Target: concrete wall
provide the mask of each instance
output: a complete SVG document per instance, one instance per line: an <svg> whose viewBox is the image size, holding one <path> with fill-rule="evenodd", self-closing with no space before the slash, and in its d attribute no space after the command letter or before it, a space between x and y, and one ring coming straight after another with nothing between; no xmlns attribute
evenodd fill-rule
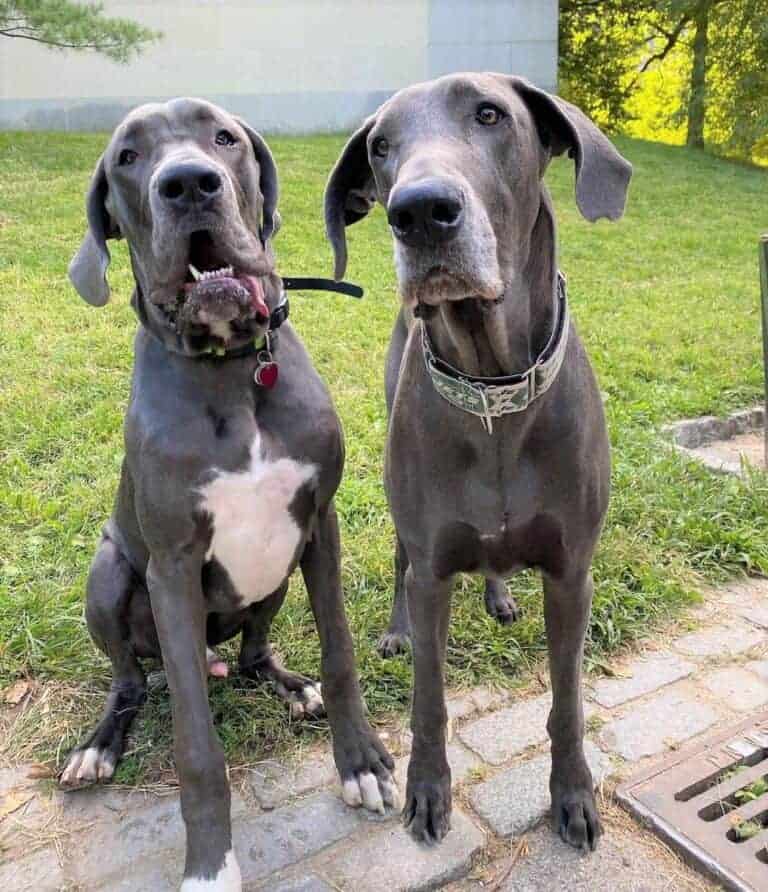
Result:
<svg viewBox="0 0 768 892"><path fill-rule="evenodd" d="M395 90L408 84L455 70L498 70L524 74L549 90L556 86L557 0L253 0L158 0L152 3L105 0L106 14L131 18L163 32L163 39L125 67L92 53L55 52L28 41L0 38L0 128L110 129L130 107L145 101L186 94L203 96L244 116L264 132L332 131L351 128Z"/></svg>

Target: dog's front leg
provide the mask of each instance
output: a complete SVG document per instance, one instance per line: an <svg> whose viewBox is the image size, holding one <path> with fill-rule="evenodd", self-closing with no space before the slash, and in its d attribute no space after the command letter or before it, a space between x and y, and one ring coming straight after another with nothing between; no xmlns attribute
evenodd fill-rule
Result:
<svg viewBox="0 0 768 892"><path fill-rule="evenodd" d="M583 751L584 721L581 680L584 642L590 614L593 587L588 567L557 578L544 574L544 607L553 701L547 727L551 740L552 766L550 781L553 827L566 842L584 851L594 850L602 830L595 802L593 780Z"/></svg>
<svg viewBox="0 0 768 892"><path fill-rule="evenodd" d="M450 828L451 802L451 774L446 755L446 736L447 714L445 703L443 674L451 605L452 578L442 580L435 577L427 563L412 561L405 578L408 610L411 626L414 673L412 715L413 747L408 769L404 822L416 839L429 843L441 841Z"/></svg>
<svg viewBox="0 0 768 892"><path fill-rule="evenodd" d="M334 755L341 781L344 801L354 807L363 806L369 810L383 812L386 805L395 806L397 801L396 787L391 773L394 767L393 760L365 718L357 676L353 645L344 610L340 568L340 549L338 525L334 504L330 504L319 511L312 539L306 545L301 561L301 567L316 623L321 645L321 673L325 706L332 732Z"/></svg>
<svg viewBox="0 0 768 892"><path fill-rule="evenodd" d="M205 634L206 612L201 583L201 556L180 551L175 554L151 558L147 575L148 586L172 703L176 764L181 792L181 806L187 834L186 857L182 892L205 889L214 892L239 892L241 885L240 871L232 851L230 817L230 794L223 751L213 728L207 697L207 669Z"/></svg>

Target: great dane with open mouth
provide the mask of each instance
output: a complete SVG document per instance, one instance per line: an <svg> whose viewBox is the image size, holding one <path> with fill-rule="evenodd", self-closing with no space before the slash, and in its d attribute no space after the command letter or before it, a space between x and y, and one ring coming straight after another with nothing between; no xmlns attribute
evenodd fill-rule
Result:
<svg viewBox="0 0 768 892"><path fill-rule="evenodd" d="M340 279L348 261L344 227L364 218L377 200L385 207L394 238L395 264L403 305L396 322L387 360L386 397L390 417L385 464L385 485L397 535L395 602L385 649L392 650L411 635L414 661L413 746L409 764L404 819L417 839L440 840L450 827L451 787L445 745L446 714L443 677L453 575L460 572L481 573L494 585L524 567L542 570L553 701L547 726L552 744L551 796L554 825L565 841L581 849L594 848L601 830L583 744L584 723L581 693L581 662L592 597L590 565L608 503L610 475L609 447L600 395L582 344L569 319L564 280L557 270L555 217L542 177L551 157L567 151L576 162L576 203L586 219L618 218L623 212L632 167L578 108L516 77L490 73L452 75L401 90L381 106L348 141L330 176L325 199L326 224Z"/></svg>
<svg viewBox="0 0 768 892"><path fill-rule="evenodd" d="M275 163L264 140L245 123L210 103L189 98L134 109L117 128L96 168L87 198L88 231L70 267L70 277L82 297L96 306L107 302L108 238L127 239L135 283L133 306L139 318L131 395L125 423L125 455L115 507L91 567L87 588L87 623L93 639L112 661L113 681L101 722L69 758L60 781L68 787L111 778L124 747L126 732L145 696L145 677L139 658L162 657L172 699L176 761L188 841L182 890L239 890L242 882L231 844L230 797L224 755L213 726L207 699L207 674L225 675L228 669L211 648L241 632L240 671L247 676L272 681L294 716L328 714L345 802L377 811L394 802L393 763L364 716L342 596L338 528L333 500L343 469L343 435L329 395L290 324L270 240L276 225L278 184ZM323 687L283 668L267 641L271 623L285 598L289 576L298 564L305 579L321 642Z"/></svg>

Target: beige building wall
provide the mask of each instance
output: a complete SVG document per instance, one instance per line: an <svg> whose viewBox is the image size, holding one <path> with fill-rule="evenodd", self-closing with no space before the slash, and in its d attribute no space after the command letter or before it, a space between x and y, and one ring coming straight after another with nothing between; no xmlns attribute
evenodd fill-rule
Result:
<svg viewBox="0 0 768 892"><path fill-rule="evenodd" d="M163 38L126 67L91 53L55 52L29 41L0 39L0 127L84 129L111 128L129 108L143 101L181 95L200 95L220 103L268 132L326 131L350 128L399 87L451 70L487 68L526 74L547 88L556 85L557 0L253 0L159 0L153 3L105 0L105 14L131 18L163 32Z"/></svg>

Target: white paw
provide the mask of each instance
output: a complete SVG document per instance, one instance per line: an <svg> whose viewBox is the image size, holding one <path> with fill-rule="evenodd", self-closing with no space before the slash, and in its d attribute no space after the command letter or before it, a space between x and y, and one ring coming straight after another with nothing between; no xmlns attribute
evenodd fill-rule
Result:
<svg viewBox="0 0 768 892"><path fill-rule="evenodd" d="M189 877L184 879L181 886L181 892L241 892L242 884L240 869L234 854L231 849L226 854L223 866L214 878L197 878Z"/></svg>
<svg viewBox="0 0 768 892"><path fill-rule="evenodd" d="M60 785L73 785L108 780L113 776L116 765L114 757L109 751L94 747L90 747L84 750L77 750L70 755L69 760L60 777Z"/></svg>
<svg viewBox="0 0 768 892"><path fill-rule="evenodd" d="M372 772L365 772L356 775L342 782L342 798L347 805L356 808L361 806L371 811L384 814L386 807L399 809L399 792L392 776L387 772L385 777L377 778Z"/></svg>
<svg viewBox="0 0 768 892"><path fill-rule="evenodd" d="M321 683L305 685L300 694L295 692L291 692L284 688L278 692L289 702L290 715L292 719L299 719L305 716L321 716L324 712L324 704L321 692Z"/></svg>

